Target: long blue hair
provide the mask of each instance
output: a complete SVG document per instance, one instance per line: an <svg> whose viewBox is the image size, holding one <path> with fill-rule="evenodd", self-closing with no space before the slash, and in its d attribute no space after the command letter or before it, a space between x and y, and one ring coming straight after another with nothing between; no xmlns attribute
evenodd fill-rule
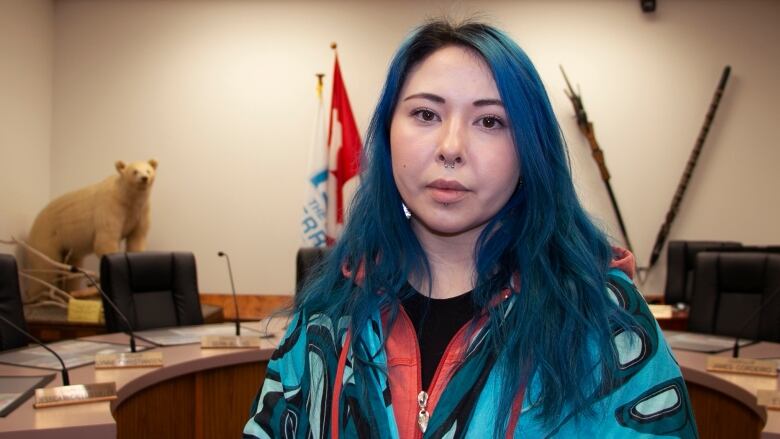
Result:
<svg viewBox="0 0 780 439"><path fill-rule="evenodd" d="M503 390L496 400L496 434L506 429L513 398L523 382L535 377L542 391L532 397L545 424L554 424L567 407L584 407L594 388L586 384L608 385L615 359L608 320L617 312L606 293L605 283L612 252L604 234L595 227L579 203L573 185L565 143L540 77L524 51L505 33L488 25L471 22L455 24L436 20L419 27L401 44L390 65L386 81L368 130L361 165L361 184L353 201L343 235L315 276L295 299L295 309L310 315L321 312L335 320L349 315L353 346L365 332L369 318L380 308L389 309L392 323L398 311L405 285L410 276L431 280L428 262L404 212L392 172L389 136L392 116L409 69L440 48L454 44L478 53L490 68L508 116L524 180L505 205L486 226L475 245L475 287L472 295L475 306L488 311L489 346L497 359L494 366ZM499 291L506 287L515 273L520 277L521 291L497 306L488 306ZM354 367L356 374L376 365L371 357L357 358ZM594 383L593 349L603 354L600 378Z"/></svg>

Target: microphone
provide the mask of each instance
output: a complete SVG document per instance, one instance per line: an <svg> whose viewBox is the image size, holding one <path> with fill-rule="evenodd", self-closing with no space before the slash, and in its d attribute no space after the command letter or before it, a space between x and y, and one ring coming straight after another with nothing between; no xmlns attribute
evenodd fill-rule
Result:
<svg viewBox="0 0 780 439"><path fill-rule="evenodd" d="M732 350L732 357L736 359L739 355L739 337L743 334L749 323L750 323L759 315L761 311L780 295L780 288L773 291L769 298L765 303L760 305L749 318L745 321L743 325L737 333L738 334L735 338L735 343Z"/></svg>
<svg viewBox="0 0 780 439"><path fill-rule="evenodd" d="M237 302L237 299L232 272L229 256L223 251L219 251L218 254L219 257L225 257L227 262L232 291L233 300L235 309L235 316L236 336L240 336L240 325L239 310Z"/></svg>
<svg viewBox="0 0 780 439"><path fill-rule="evenodd" d="M85 276L92 284L106 301L120 317L124 322L128 331L130 339L130 348L132 353L136 353L136 343L134 334L130 322L114 302L103 290L93 277L86 271L76 266L71 266L69 270L73 273L79 273Z"/></svg>
<svg viewBox="0 0 780 439"><path fill-rule="evenodd" d="M38 339L9 320L0 314L0 319L11 327L48 351L55 356L62 365L62 369L61 371L63 386L69 386L70 382L67 368L63 360L55 351L50 348L45 344Z"/></svg>

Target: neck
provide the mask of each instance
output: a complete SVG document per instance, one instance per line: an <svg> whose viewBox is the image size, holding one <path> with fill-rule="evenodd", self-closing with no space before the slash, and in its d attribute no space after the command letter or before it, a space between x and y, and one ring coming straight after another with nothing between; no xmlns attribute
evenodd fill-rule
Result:
<svg viewBox="0 0 780 439"><path fill-rule="evenodd" d="M460 295L473 289L475 281L474 251L475 245L483 227L479 227L456 235L445 235L434 233L413 218L412 223L412 228L420 243L426 255L431 271L431 287L430 294L432 298L443 299L454 297ZM409 280L413 287L425 295L428 291L428 284L427 279L410 278Z"/></svg>

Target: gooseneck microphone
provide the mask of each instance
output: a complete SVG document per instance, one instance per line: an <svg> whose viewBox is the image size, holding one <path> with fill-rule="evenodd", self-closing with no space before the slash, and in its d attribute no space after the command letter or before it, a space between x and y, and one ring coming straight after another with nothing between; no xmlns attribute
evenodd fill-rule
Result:
<svg viewBox="0 0 780 439"><path fill-rule="evenodd" d="M63 386L67 386L70 385L68 371L63 360L57 353L42 342L40 340L21 328L0 314L0 319L14 329L45 349L55 356L62 365L61 373L62 377Z"/></svg>
<svg viewBox="0 0 780 439"><path fill-rule="evenodd" d="M73 273L79 273L85 276L117 314L124 322L129 334L130 340L130 348L132 353L136 353L136 343L131 324L127 318L113 301L104 291L92 276L87 271L75 266L71 266L69 270Z"/></svg>
<svg viewBox="0 0 780 439"><path fill-rule="evenodd" d="M233 300L235 309L235 317L236 335L240 337L240 325L239 310L237 302L237 299L232 272L230 260L228 255L224 251L219 251L218 254L219 257L225 257L227 262L232 291Z"/></svg>
<svg viewBox="0 0 780 439"><path fill-rule="evenodd" d="M736 359L739 355L739 338L742 336L748 325L750 323L758 316L763 309L773 302L780 293L780 288L779 288L772 292L767 301L759 306L749 318L745 321L743 325L737 333L737 336L735 337L735 341L732 352L732 357Z"/></svg>

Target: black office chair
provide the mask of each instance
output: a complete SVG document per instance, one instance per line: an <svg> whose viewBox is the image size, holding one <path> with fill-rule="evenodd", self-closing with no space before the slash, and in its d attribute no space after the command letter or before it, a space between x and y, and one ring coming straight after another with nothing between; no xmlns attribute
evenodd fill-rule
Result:
<svg viewBox="0 0 780 439"><path fill-rule="evenodd" d="M774 292L780 289L780 254L765 252L701 252L697 256L692 300L689 315L689 331L716 334L769 341L780 342L780 297L775 297L771 303L767 303ZM748 322L748 318L761 307L759 313L752 322Z"/></svg>
<svg viewBox="0 0 780 439"><path fill-rule="evenodd" d="M126 316L135 330L142 330L162 327L196 325L203 323L197 279L195 259L193 253L177 252L139 252L135 253L115 253L102 256L100 265L101 285L105 292ZM103 298L106 324L109 332L126 331L124 323L109 304Z"/></svg>
<svg viewBox="0 0 780 439"><path fill-rule="evenodd" d="M743 247L740 242L724 241L669 241L667 249L667 266L666 283L664 296L666 304L675 304L679 303L690 304L691 300L695 266L697 254L703 251L736 251Z"/></svg>
<svg viewBox="0 0 780 439"><path fill-rule="evenodd" d="M305 247L299 249L296 256L296 294L299 293L313 271L327 256L330 252L330 248L326 247Z"/></svg>
<svg viewBox="0 0 780 439"><path fill-rule="evenodd" d="M0 254L0 315L26 331L27 329L23 308L19 283L19 277L17 263L15 257L9 254ZM28 342L27 338L16 330L0 320L0 351L15 348L26 346Z"/></svg>

